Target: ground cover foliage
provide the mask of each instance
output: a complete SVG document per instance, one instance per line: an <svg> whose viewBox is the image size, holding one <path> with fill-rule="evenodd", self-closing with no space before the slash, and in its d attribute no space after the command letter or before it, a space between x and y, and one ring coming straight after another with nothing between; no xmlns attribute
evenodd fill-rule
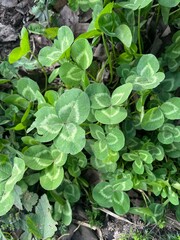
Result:
<svg viewBox="0 0 180 240"><path fill-rule="evenodd" d="M21 29L20 45L12 50L8 57L8 61L1 61L0 68L1 77L0 110L1 121L0 132L0 217L1 228L0 233L2 239L52 239L61 234L60 229L62 225L68 226L72 221L73 206L83 199L88 206L105 208L110 209L120 216L129 213L138 215L147 223L161 224L166 212L170 209L175 214L177 221L180 221L180 205L179 201L180 183L180 128L179 124L180 114L180 101L179 97L180 77L180 25L179 0L169 1L138 0L118 1L70 1L69 5L73 10L92 11L92 18L87 31L76 37L68 26L51 26L51 12L43 1L37 1L32 11L39 21ZM30 34L39 34L48 38L51 43L36 52L30 41ZM36 71L43 76L40 84L28 75L20 74L26 72ZM106 55L102 60L94 56L95 49L101 45ZM132 192L138 192L143 200L137 206L131 199ZM96 179L95 183L87 178L87 172L96 172ZM163 37L167 35L169 39L164 42ZM50 7L54 4L51 0Z"/></svg>

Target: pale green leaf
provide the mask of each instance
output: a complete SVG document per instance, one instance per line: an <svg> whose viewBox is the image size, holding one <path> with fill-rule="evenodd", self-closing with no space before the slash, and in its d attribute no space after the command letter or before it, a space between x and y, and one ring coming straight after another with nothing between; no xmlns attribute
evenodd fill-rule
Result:
<svg viewBox="0 0 180 240"><path fill-rule="evenodd" d="M39 144L41 143L33 138L34 137L29 136L25 136L21 138L22 142L27 145L31 145L30 146Z"/></svg>
<svg viewBox="0 0 180 240"><path fill-rule="evenodd" d="M89 43L86 39L77 39L73 44L71 48L71 55L73 59L81 68L85 70L86 69L91 65L93 57L93 54L92 49Z"/></svg>
<svg viewBox="0 0 180 240"><path fill-rule="evenodd" d="M6 161L3 161L3 158L1 154L0 156L0 184L5 181L10 177L12 170L12 164L11 166L10 162Z"/></svg>
<svg viewBox="0 0 180 240"><path fill-rule="evenodd" d="M145 54L147 55L143 55L140 59L137 66L137 72L140 76L144 76L144 77L148 78L152 76L158 71L159 67L159 63L156 57L152 54Z"/></svg>
<svg viewBox="0 0 180 240"><path fill-rule="evenodd" d="M22 96L31 101L37 100L36 99L36 91L39 91L40 90L38 84L34 81L31 79L27 77L22 77L24 78L20 78L17 83L17 87L18 93L22 95Z"/></svg>
<svg viewBox="0 0 180 240"><path fill-rule="evenodd" d="M112 207L112 199L113 191L112 187L109 183L105 182L101 182L99 183L94 187L93 192L93 198L100 206L108 208L108 207Z"/></svg>
<svg viewBox="0 0 180 240"><path fill-rule="evenodd" d="M64 171L62 167L58 167L57 165L53 164L43 170L41 173L40 178L40 183L42 187L46 190L55 190L61 183L64 177Z"/></svg>
<svg viewBox="0 0 180 240"><path fill-rule="evenodd" d="M85 71L80 68L75 64L70 62L64 62L59 69L59 75L62 81L68 86L72 87L79 86L81 82L85 77Z"/></svg>
<svg viewBox="0 0 180 240"><path fill-rule="evenodd" d="M12 207L14 203L14 195L13 191L11 192L6 192L2 195L4 196L0 196L0 216L2 216L6 214Z"/></svg>
<svg viewBox="0 0 180 240"><path fill-rule="evenodd" d="M115 89L112 94L111 99L111 104L114 106L118 106L125 102L129 96L131 92L133 87L131 83L127 83L125 84L124 84Z"/></svg>
<svg viewBox="0 0 180 240"><path fill-rule="evenodd" d="M129 48L131 46L132 40L132 36L130 28L125 24L120 24L115 30L115 35L125 46Z"/></svg>
<svg viewBox="0 0 180 240"><path fill-rule="evenodd" d="M180 0L158 0L159 4L165 7L171 8L177 6L180 2Z"/></svg>
<svg viewBox="0 0 180 240"><path fill-rule="evenodd" d="M146 163L149 164L151 164L153 161L152 155L147 151L145 150L138 150L137 153L140 159Z"/></svg>
<svg viewBox="0 0 180 240"><path fill-rule="evenodd" d="M42 48L39 53L38 55L38 59L40 63L44 66L49 67L55 63L59 60L62 54L62 52L58 49L55 47L45 46L47 47Z"/></svg>
<svg viewBox="0 0 180 240"><path fill-rule="evenodd" d="M45 168L46 168L53 163L53 159L48 148L46 146L42 145L35 145L30 147L26 150L24 152L24 159L25 163L30 169L37 170L41 170Z"/></svg>
<svg viewBox="0 0 180 240"><path fill-rule="evenodd" d="M66 200L66 202L64 206L63 205L62 216L62 221L66 226L70 225L70 224L72 221L72 210L70 204L68 200Z"/></svg>
<svg viewBox="0 0 180 240"><path fill-rule="evenodd" d="M22 203L24 207L26 210L26 211L31 212L34 205L37 203L38 199L38 194L32 192L26 191L23 195L22 199Z"/></svg>
<svg viewBox="0 0 180 240"><path fill-rule="evenodd" d="M147 131L153 131L159 128L163 125L164 121L164 117L163 113L160 108L156 107L154 108L153 108L147 111L144 116L141 124L142 128Z"/></svg>
<svg viewBox="0 0 180 240"><path fill-rule="evenodd" d="M108 154L108 149L107 142L105 140L101 140L96 142L95 142L92 148L96 158L102 160L106 158L107 158Z"/></svg>
<svg viewBox="0 0 180 240"><path fill-rule="evenodd" d="M119 158L119 153L117 152L115 152L110 149L108 149L108 154L107 158L103 159L103 162L107 165L105 166L111 165L117 162Z"/></svg>
<svg viewBox="0 0 180 240"><path fill-rule="evenodd" d="M121 107L116 107L110 106L110 107L100 110L96 110L95 113L95 118L100 122L104 124L117 124L123 121L127 116L127 112L125 108Z"/></svg>
<svg viewBox="0 0 180 240"><path fill-rule="evenodd" d="M85 132L82 128L77 125L73 123L68 123L64 125L62 130L59 135L55 140L54 143L57 148L62 152L65 153L69 153L73 155L77 154L79 152L84 148L86 141L85 136Z"/></svg>
<svg viewBox="0 0 180 240"><path fill-rule="evenodd" d="M105 134L104 131L102 127L96 124L91 124L89 125L91 134L94 139L101 140L105 138Z"/></svg>
<svg viewBox="0 0 180 240"><path fill-rule="evenodd" d="M75 184L71 183L72 184L67 184L64 189L64 193L63 191L64 196L70 203L74 203L78 201L80 199L80 195L81 195L79 187Z"/></svg>
<svg viewBox="0 0 180 240"><path fill-rule="evenodd" d="M136 159L133 163L132 167L133 167L134 172L138 174L143 174L144 172L144 168L143 163L141 159Z"/></svg>
<svg viewBox="0 0 180 240"><path fill-rule="evenodd" d="M25 165L24 161L20 158L15 157L14 160L14 164L12 170L11 176L10 177L7 181L5 185L5 192L11 192L13 189L16 183L22 179L25 171Z"/></svg>
<svg viewBox="0 0 180 240"><path fill-rule="evenodd" d="M55 232L58 229L56 228L57 222L54 221L51 215L51 206L49 203L47 196L44 193L39 200L38 204L35 209L36 214L35 215L35 220L37 229L39 229L40 234L41 232L42 239L45 239L53 237Z"/></svg>
<svg viewBox="0 0 180 240"><path fill-rule="evenodd" d="M117 13L113 12L111 13L106 13L101 15L98 20L99 27L103 33L104 32L107 35L113 37L117 36L115 32L116 26L117 28L120 23L120 19Z"/></svg>
<svg viewBox="0 0 180 240"><path fill-rule="evenodd" d="M174 98L171 98L165 102L161 105L161 109L163 112L166 118L170 120L176 120L180 119L180 98L176 97L172 97Z"/></svg>
<svg viewBox="0 0 180 240"><path fill-rule="evenodd" d="M20 59L22 57L26 55L27 55L28 52L30 52L30 45L28 33L27 29L24 26L21 31L21 34L20 47L17 47L13 49L9 55L9 63L13 64L14 63Z"/></svg>
<svg viewBox="0 0 180 240"><path fill-rule="evenodd" d="M37 133L41 136L36 135L36 137L35 139L41 142L47 142L53 140L59 133L62 127L63 126L58 117L54 108L52 107L41 107L35 114L36 118L31 127L27 130L28 132L33 129L32 128L36 127L37 129Z"/></svg>
<svg viewBox="0 0 180 240"><path fill-rule="evenodd" d="M113 200L112 203L113 208L115 212L116 213L122 215L128 212L130 208L130 201L129 196L125 193L120 191L116 191L113 193L112 200Z"/></svg>
<svg viewBox="0 0 180 240"><path fill-rule="evenodd" d="M74 36L72 30L67 26L63 26L59 28L58 33L58 40L55 40L54 43L55 47L59 49L61 53L63 53L70 47L74 40Z"/></svg>
<svg viewBox="0 0 180 240"><path fill-rule="evenodd" d="M48 78L48 83L49 83L53 82L58 75L59 73L59 68L55 68L51 73L49 77Z"/></svg>
<svg viewBox="0 0 180 240"><path fill-rule="evenodd" d="M120 179L113 181L112 182L113 190L116 191L128 191L132 189L133 187L133 183L131 179L125 177L125 178Z"/></svg>
<svg viewBox="0 0 180 240"><path fill-rule="evenodd" d="M118 129L115 128L113 129L108 133L106 138L108 146L111 150L115 151L119 151L124 147L125 141L124 135L122 131Z"/></svg>
<svg viewBox="0 0 180 240"><path fill-rule="evenodd" d="M168 192L168 200L174 205L179 205L179 197L177 193L173 191L172 191L171 187Z"/></svg>
<svg viewBox="0 0 180 240"><path fill-rule="evenodd" d="M56 165L58 167L62 167L66 162L67 158L67 154L64 153L59 151L59 149L53 148L51 151L52 158L54 159L54 165Z"/></svg>
<svg viewBox="0 0 180 240"><path fill-rule="evenodd" d="M82 91L79 89L74 88L74 89L67 90L66 92L62 94L57 102L55 107L59 117L59 121L62 123L75 123L80 124L84 122L87 118L89 114L90 110L90 106L89 99L86 93Z"/></svg>
<svg viewBox="0 0 180 240"><path fill-rule="evenodd" d="M108 89L104 84L98 83L92 83L94 84L90 84L86 89L86 92L89 97L91 104L91 108L96 109L102 109L106 107L109 107L111 103L110 98L110 94Z"/></svg>

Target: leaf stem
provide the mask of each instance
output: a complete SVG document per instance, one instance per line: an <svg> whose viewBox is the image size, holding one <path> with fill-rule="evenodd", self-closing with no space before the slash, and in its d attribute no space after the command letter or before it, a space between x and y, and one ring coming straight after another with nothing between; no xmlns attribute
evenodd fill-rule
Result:
<svg viewBox="0 0 180 240"><path fill-rule="evenodd" d="M116 56L116 53L113 41L113 38L111 36L111 41L112 51L115 59Z"/></svg>
<svg viewBox="0 0 180 240"><path fill-rule="evenodd" d="M141 11L142 10L138 9L138 39L139 53L142 54L141 38L141 30L140 21L141 15Z"/></svg>
<svg viewBox="0 0 180 240"><path fill-rule="evenodd" d="M54 191L50 191L51 196L55 199L54 200L58 202L59 204L64 205L65 204L65 200L59 195Z"/></svg>
<svg viewBox="0 0 180 240"><path fill-rule="evenodd" d="M41 68L42 71L45 77L45 86L43 91L41 92L45 92L47 90L48 80L47 74L44 67L43 66L39 61L38 59L32 51L31 52L32 55L38 63Z"/></svg>
<svg viewBox="0 0 180 240"><path fill-rule="evenodd" d="M158 10L156 20L156 27L158 23L159 22L160 12L161 9L160 6L158 6Z"/></svg>
<svg viewBox="0 0 180 240"><path fill-rule="evenodd" d="M169 16L173 15L175 13L180 11L180 8L177 9L169 14Z"/></svg>
<svg viewBox="0 0 180 240"><path fill-rule="evenodd" d="M108 83L111 83L113 79L113 70L112 66L111 55L109 53L107 44L105 39L104 34L102 34L102 38L105 49L106 54L108 59L108 62L110 70L110 82Z"/></svg>

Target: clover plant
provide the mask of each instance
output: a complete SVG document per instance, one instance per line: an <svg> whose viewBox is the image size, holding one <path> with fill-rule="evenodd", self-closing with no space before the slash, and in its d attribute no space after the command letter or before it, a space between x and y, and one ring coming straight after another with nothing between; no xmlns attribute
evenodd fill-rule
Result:
<svg viewBox="0 0 180 240"><path fill-rule="evenodd" d="M12 50L7 61L0 63L0 72L2 76L0 87L7 83L10 87L0 93L0 114L1 118L0 129L0 217L6 216L16 209L22 213L22 229L20 239L47 239L53 237L59 224L69 225L73 217L73 207L76 202L86 198L89 204L106 208L110 208L117 214L122 215L128 213L140 215L146 221L156 223L163 217L166 209L171 207L180 221L180 205L179 201L180 185L179 181L180 153L180 100L178 95L180 83L179 70L179 37L180 31L176 31L172 37L172 41L164 50L160 57L147 50L143 33L148 25L149 18L156 7L159 9L156 21L170 22L170 26L174 24L174 12L170 10L179 6L180 1L157 0L155 5L153 0L103 1L77 1L67 1L74 11L79 8L83 11L92 10L92 20L87 31L75 38L71 29L67 26L61 26L53 37L51 45L43 47L36 56L30 47L29 34L32 29L21 28L20 46ZM20 76L19 67L28 71L41 71L44 76L44 87L40 86L31 76ZM94 57L94 50L100 42L103 46L106 58L102 63ZM133 190L141 193L143 197L141 206L134 206L129 193ZM99 178L95 185L91 184L86 177L86 172L93 169L98 172ZM107 80L104 76L105 70L109 74ZM54 84L54 80L59 80L59 84Z"/></svg>

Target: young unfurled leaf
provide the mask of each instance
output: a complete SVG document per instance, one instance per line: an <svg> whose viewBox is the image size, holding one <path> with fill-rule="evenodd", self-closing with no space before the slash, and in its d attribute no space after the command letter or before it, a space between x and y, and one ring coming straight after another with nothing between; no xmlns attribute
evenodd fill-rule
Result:
<svg viewBox="0 0 180 240"><path fill-rule="evenodd" d="M13 64L14 63L20 59L22 57L26 55L30 52L30 45L28 33L27 29L24 26L21 31L21 34L20 47L17 47L13 49L9 55L9 63Z"/></svg>
<svg viewBox="0 0 180 240"><path fill-rule="evenodd" d="M173 189L169 188L168 191L168 198L170 202L174 205L179 205L179 197L177 193L171 190Z"/></svg>
<svg viewBox="0 0 180 240"><path fill-rule="evenodd" d="M48 83L49 83L53 82L58 75L59 73L59 68L55 68L51 73L49 77L48 78Z"/></svg>

